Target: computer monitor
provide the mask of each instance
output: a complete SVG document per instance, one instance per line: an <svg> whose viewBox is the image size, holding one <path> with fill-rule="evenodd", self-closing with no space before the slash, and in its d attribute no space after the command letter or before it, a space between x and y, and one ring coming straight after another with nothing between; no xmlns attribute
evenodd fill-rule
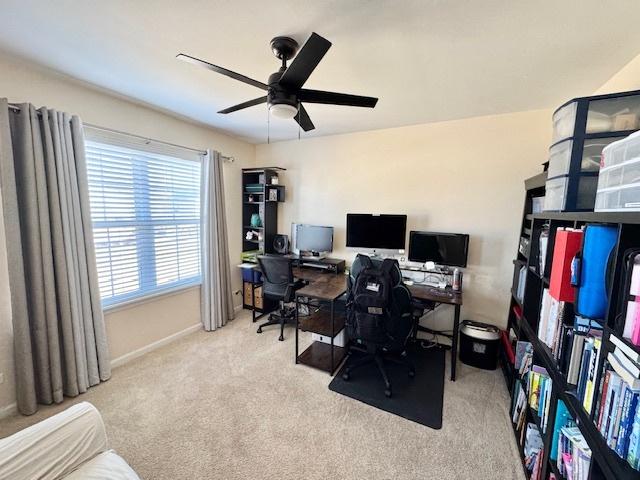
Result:
<svg viewBox="0 0 640 480"><path fill-rule="evenodd" d="M401 250L405 248L406 227L407 215L396 215L382 214L378 215L370 214L347 214L346 237L346 246L358 248L385 249Z"/></svg>
<svg viewBox="0 0 640 480"><path fill-rule="evenodd" d="M409 260L422 263L431 262L441 265L459 267L467 267L467 262L469 235L465 234L444 233L417 231L411 231L409 241L409 251L408 256Z"/></svg>
<svg viewBox="0 0 640 480"><path fill-rule="evenodd" d="M333 227L327 226L321 226L302 224L296 224L296 248L302 252L309 252L315 254L327 253L332 251L333 241Z"/></svg>

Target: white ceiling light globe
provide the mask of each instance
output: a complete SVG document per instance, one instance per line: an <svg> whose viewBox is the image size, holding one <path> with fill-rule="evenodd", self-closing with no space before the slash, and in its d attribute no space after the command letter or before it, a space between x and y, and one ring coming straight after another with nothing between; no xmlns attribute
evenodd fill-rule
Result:
<svg viewBox="0 0 640 480"><path fill-rule="evenodd" d="M287 104L274 104L270 106L269 110L272 115L276 117L286 119L290 119L294 118L298 111L297 107Z"/></svg>

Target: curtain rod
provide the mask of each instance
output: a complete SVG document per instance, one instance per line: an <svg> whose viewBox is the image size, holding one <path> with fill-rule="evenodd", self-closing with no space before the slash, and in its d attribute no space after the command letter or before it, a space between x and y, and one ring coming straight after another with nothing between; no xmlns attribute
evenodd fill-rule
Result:
<svg viewBox="0 0 640 480"><path fill-rule="evenodd" d="M120 134L132 136L144 140L163 144L195 152L201 155L206 155L207 151L192 148L168 142L150 138L113 129L82 122L85 126L99 130ZM221 158L226 162L233 163L236 159L231 156L227 156L220 154ZM21 111L20 105L9 103L8 105L10 109L18 112Z"/></svg>

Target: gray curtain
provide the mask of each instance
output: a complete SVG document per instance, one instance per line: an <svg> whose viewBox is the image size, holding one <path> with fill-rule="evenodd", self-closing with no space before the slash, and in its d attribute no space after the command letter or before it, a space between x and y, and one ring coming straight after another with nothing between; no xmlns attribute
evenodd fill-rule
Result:
<svg viewBox="0 0 640 480"><path fill-rule="evenodd" d="M0 181L9 270L18 406L20 412L29 415L37 411L37 405L63 402L63 396L75 396L110 377L110 362L100 299L92 234L82 123L78 117L44 108L36 109L30 104L21 104L18 112L10 108L6 99L0 99Z"/></svg>
<svg viewBox="0 0 640 480"><path fill-rule="evenodd" d="M201 237L202 247L202 277L201 300L201 313L204 330L212 331L226 324L230 320L234 318L234 314L228 245L227 226L225 209L222 159L219 153L209 150L203 161L201 199L202 231Z"/></svg>

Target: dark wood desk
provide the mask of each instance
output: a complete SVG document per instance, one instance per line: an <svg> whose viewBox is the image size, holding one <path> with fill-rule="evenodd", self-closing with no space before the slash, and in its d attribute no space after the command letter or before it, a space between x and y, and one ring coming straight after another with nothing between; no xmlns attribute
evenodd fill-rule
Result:
<svg viewBox="0 0 640 480"><path fill-rule="evenodd" d="M425 302L433 302L434 305L443 304L454 305L454 319L453 332L450 337L452 342L451 351L451 368L450 377L451 381L455 381L456 375L457 350L461 307L463 303L463 299L462 292L451 292L450 296L437 288L416 284L408 286L413 298ZM418 325L418 330L427 331L432 331Z"/></svg>
<svg viewBox="0 0 640 480"><path fill-rule="evenodd" d="M317 341L302 354L298 355L298 328L296 328L296 363L304 363L333 373L346 353L345 348L333 346L333 337L344 327L344 315L336 314L335 309L335 303L347 290L347 276L342 274L332 274L308 268L294 267L294 276L310 283L296 292L296 297L315 299L329 304L329 311L319 312L302 320L296 319L296 327L301 326L302 330L311 331L327 337L331 337L332 343L316 345ZM437 288L415 284L408 286L413 298L423 302L431 302L436 305L441 304L454 305L454 318L453 333L450 337L452 342L451 353L450 379L455 382L457 357L460 314L463 298L462 292L452 292L448 294Z"/></svg>

